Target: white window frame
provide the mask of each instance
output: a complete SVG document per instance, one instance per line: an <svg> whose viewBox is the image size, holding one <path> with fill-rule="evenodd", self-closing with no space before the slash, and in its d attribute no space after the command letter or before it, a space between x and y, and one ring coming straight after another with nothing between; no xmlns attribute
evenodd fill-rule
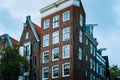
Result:
<svg viewBox="0 0 120 80"><path fill-rule="evenodd" d="M82 43L83 34L81 30L79 32L79 41Z"/></svg>
<svg viewBox="0 0 120 80"><path fill-rule="evenodd" d="M63 22L68 21L66 20L70 20L70 11L67 11L63 13ZM67 19L65 19L65 17L67 14Z"/></svg>
<svg viewBox="0 0 120 80"><path fill-rule="evenodd" d="M49 62L49 57L48 60L47 62L44 61L44 53L48 52L48 58L49 56L49 50L45 51L43 53L43 63L47 63Z"/></svg>
<svg viewBox="0 0 120 80"><path fill-rule="evenodd" d="M54 65L52 68L52 78L59 78L59 65ZM54 76L54 72L53 69L54 67L58 67L58 76Z"/></svg>
<svg viewBox="0 0 120 80"><path fill-rule="evenodd" d="M49 46L49 34L47 34L43 36L43 47Z"/></svg>
<svg viewBox="0 0 120 80"><path fill-rule="evenodd" d="M60 60L59 59L59 48L56 48L52 49L52 61ZM54 50L57 49L58 49L58 58L56 59L54 59Z"/></svg>
<svg viewBox="0 0 120 80"><path fill-rule="evenodd" d="M82 28L83 24L83 17L81 13L80 15L80 25Z"/></svg>
<svg viewBox="0 0 120 80"><path fill-rule="evenodd" d="M58 15L54 17L53 18L53 28L59 27L60 21L59 15Z"/></svg>
<svg viewBox="0 0 120 80"><path fill-rule="evenodd" d="M48 19L44 21L44 26L43 24L44 28L45 29L46 29L50 27L50 19ZM46 25L46 23L47 21L48 23L47 24L49 25Z"/></svg>
<svg viewBox="0 0 120 80"><path fill-rule="evenodd" d="M62 50L62 53L63 53L63 59L68 58L70 57L70 45L64 45L63 48L62 48L63 50ZM65 48L68 47L66 51ZM67 54L67 56L64 56L65 54ZM64 52L67 51L67 53ZM68 54L67 53L68 53Z"/></svg>
<svg viewBox="0 0 120 80"><path fill-rule="evenodd" d="M79 47L79 57L78 55L80 61L81 59L82 61L82 49L83 48Z"/></svg>
<svg viewBox="0 0 120 80"><path fill-rule="evenodd" d="M53 36L52 43L54 44L59 43L59 31L55 31L57 32L53 32Z"/></svg>
<svg viewBox="0 0 120 80"><path fill-rule="evenodd" d="M62 76L65 77L70 76L70 74L66 75L64 75L64 65L68 65L69 64L69 68L70 67L70 63L66 63L65 63L63 64L62 65ZM70 68L68 69L70 70ZM71 71L69 71L69 72L70 72Z"/></svg>
<svg viewBox="0 0 120 80"><path fill-rule="evenodd" d="M63 31L63 41L69 40L70 38L70 27L66 27L68 28L64 28Z"/></svg>
<svg viewBox="0 0 120 80"><path fill-rule="evenodd" d="M43 69L42 67L42 80L48 80L49 76L49 68L48 67L44 67ZM44 69L48 69L48 78L44 78Z"/></svg>

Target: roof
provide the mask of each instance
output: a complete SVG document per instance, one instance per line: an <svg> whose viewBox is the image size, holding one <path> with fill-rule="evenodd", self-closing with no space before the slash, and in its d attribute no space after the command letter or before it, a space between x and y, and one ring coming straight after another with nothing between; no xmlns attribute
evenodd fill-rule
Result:
<svg viewBox="0 0 120 80"><path fill-rule="evenodd" d="M13 45L18 45L20 43L18 41L11 37L10 38Z"/></svg>
<svg viewBox="0 0 120 80"><path fill-rule="evenodd" d="M34 26L35 30L36 30L37 34L39 37L40 39L41 35L41 28L37 25L34 23L33 22Z"/></svg>
<svg viewBox="0 0 120 80"><path fill-rule="evenodd" d="M28 21L32 30L35 37L38 42L40 41L40 27L32 22L30 16L27 16L26 18Z"/></svg>

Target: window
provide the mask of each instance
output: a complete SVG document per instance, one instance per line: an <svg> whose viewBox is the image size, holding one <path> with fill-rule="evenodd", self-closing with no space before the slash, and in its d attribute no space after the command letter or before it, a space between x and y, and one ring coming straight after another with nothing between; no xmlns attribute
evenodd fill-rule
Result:
<svg viewBox="0 0 120 80"><path fill-rule="evenodd" d="M59 26L59 20L60 22L59 17L60 16L55 16L53 19L53 28L55 28Z"/></svg>
<svg viewBox="0 0 120 80"><path fill-rule="evenodd" d="M82 31L80 29L79 34L79 40L82 44Z"/></svg>
<svg viewBox="0 0 120 80"><path fill-rule="evenodd" d="M92 69L92 59L90 59L90 69Z"/></svg>
<svg viewBox="0 0 120 80"><path fill-rule="evenodd" d="M54 48L52 51L52 60L54 61L59 59L59 48Z"/></svg>
<svg viewBox="0 0 120 80"><path fill-rule="evenodd" d="M24 55L25 57L31 55L29 54L30 52L29 47L31 46L27 45L24 47L25 54L24 52Z"/></svg>
<svg viewBox="0 0 120 80"><path fill-rule="evenodd" d="M88 71L86 69L85 75L88 76Z"/></svg>
<svg viewBox="0 0 120 80"><path fill-rule="evenodd" d="M81 59L82 61L82 48L79 48L79 57L78 55L80 61Z"/></svg>
<svg viewBox="0 0 120 80"><path fill-rule="evenodd" d="M64 28L63 31L63 41L68 40L70 37L70 27L66 27L68 28Z"/></svg>
<svg viewBox="0 0 120 80"><path fill-rule="evenodd" d="M53 33L53 44L59 43L59 31L57 31Z"/></svg>
<svg viewBox="0 0 120 80"><path fill-rule="evenodd" d="M52 78L58 78L59 76L59 66L57 65L55 66L53 66L52 69Z"/></svg>
<svg viewBox="0 0 120 80"><path fill-rule="evenodd" d="M96 50L94 46L93 48L93 56L97 55L96 54Z"/></svg>
<svg viewBox="0 0 120 80"><path fill-rule="evenodd" d="M43 54L43 63L47 63L49 60L49 51L44 51Z"/></svg>
<svg viewBox="0 0 120 80"><path fill-rule="evenodd" d="M45 35L43 37L43 47L49 46L49 34Z"/></svg>
<svg viewBox="0 0 120 80"><path fill-rule="evenodd" d="M28 31L27 33L26 31L26 39L28 39L29 35Z"/></svg>
<svg viewBox="0 0 120 80"><path fill-rule="evenodd" d="M33 49L36 50L37 48L37 43L35 41L33 44Z"/></svg>
<svg viewBox="0 0 120 80"><path fill-rule="evenodd" d="M43 68L43 73L42 71L43 79L43 80L47 80L49 75L49 69L50 68L47 67Z"/></svg>
<svg viewBox="0 0 120 80"><path fill-rule="evenodd" d="M80 15L80 25L82 28L83 24L83 17L81 13Z"/></svg>
<svg viewBox="0 0 120 80"><path fill-rule="evenodd" d="M48 19L44 21L44 29L49 28L50 24L50 19Z"/></svg>
<svg viewBox="0 0 120 80"><path fill-rule="evenodd" d="M93 54L93 46L91 42L90 47L90 53Z"/></svg>
<svg viewBox="0 0 120 80"><path fill-rule="evenodd" d="M86 61L88 61L88 55L86 55Z"/></svg>
<svg viewBox="0 0 120 80"><path fill-rule="evenodd" d="M67 11L63 13L63 21L71 20L70 19L70 11Z"/></svg>
<svg viewBox="0 0 120 80"><path fill-rule="evenodd" d="M35 67L36 65L36 57L37 56L33 57L33 63Z"/></svg>
<svg viewBox="0 0 120 80"><path fill-rule="evenodd" d="M86 45L88 45L88 39L86 37Z"/></svg>
<svg viewBox="0 0 120 80"><path fill-rule="evenodd" d="M63 46L63 58L69 58L70 56L70 45L67 45Z"/></svg>
<svg viewBox="0 0 120 80"><path fill-rule="evenodd" d="M66 63L62 65L62 71L63 77L70 76L70 63Z"/></svg>

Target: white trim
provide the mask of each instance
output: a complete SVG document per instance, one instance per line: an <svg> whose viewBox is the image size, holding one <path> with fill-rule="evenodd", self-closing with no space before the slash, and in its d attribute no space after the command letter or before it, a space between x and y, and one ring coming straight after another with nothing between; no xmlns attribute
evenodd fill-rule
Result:
<svg viewBox="0 0 120 80"><path fill-rule="evenodd" d="M48 74L49 72L49 68L48 67L44 67L43 69L42 67L42 80L48 80L49 76L48 78L44 78L44 69L48 68Z"/></svg>
<svg viewBox="0 0 120 80"><path fill-rule="evenodd" d="M49 50L45 50L47 51L44 51L42 55L43 55L43 61L41 62L45 63L49 63L47 62L45 62L44 59L44 53L47 52L48 52L48 57L49 55ZM48 59L48 61L49 61L49 60Z"/></svg>
<svg viewBox="0 0 120 80"><path fill-rule="evenodd" d="M52 67L52 78L59 78L59 65L55 65L53 66ZM58 68L58 76L54 77L53 74L53 68L57 66Z"/></svg>
<svg viewBox="0 0 120 80"><path fill-rule="evenodd" d="M69 64L70 65L70 63L66 63L62 64L62 76L65 77L70 76L70 74L68 75L64 75L64 65ZM70 68L71 68L72 67L70 67ZM69 70L70 70L70 69L69 68Z"/></svg>
<svg viewBox="0 0 120 80"><path fill-rule="evenodd" d="M42 18L56 12L66 8L70 6L74 5L78 7L80 6L80 4L79 0L58 0L58 1L45 7L41 9L40 8L41 18Z"/></svg>

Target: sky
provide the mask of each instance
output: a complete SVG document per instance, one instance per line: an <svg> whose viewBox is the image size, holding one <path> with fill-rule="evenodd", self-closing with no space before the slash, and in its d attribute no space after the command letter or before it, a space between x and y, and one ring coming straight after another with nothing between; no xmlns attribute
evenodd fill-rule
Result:
<svg viewBox="0 0 120 80"><path fill-rule="evenodd" d="M119 53L120 45L120 0L82 0L83 5L86 15L86 23L89 24L98 24L98 26L95 26L94 29L94 37L97 38L98 44L99 42L98 48L107 48L107 50L102 52L105 57L105 55L109 56L109 64L112 65L116 65L120 66L120 51ZM40 21L41 17L40 12L39 10L47 5L48 5L58 0L0 0L0 35L7 33L8 34L14 38L18 40L20 40L20 37L22 33L23 27L23 23L25 22L26 18L26 16L30 15L33 22L40 26Z"/></svg>

